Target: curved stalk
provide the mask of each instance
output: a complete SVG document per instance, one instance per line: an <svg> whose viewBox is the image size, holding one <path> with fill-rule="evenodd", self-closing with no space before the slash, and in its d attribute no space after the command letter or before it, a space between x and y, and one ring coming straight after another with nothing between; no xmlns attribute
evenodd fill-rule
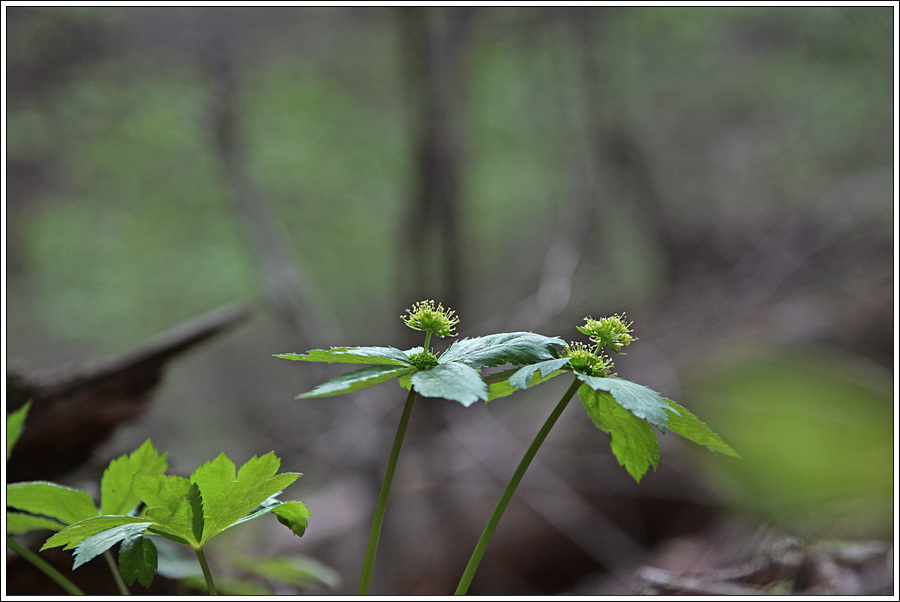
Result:
<svg viewBox="0 0 900 602"><path fill-rule="evenodd" d="M6 542L8 547L20 555L59 585L70 595L86 595L79 588L56 569L50 565L36 554L10 537L7 537Z"/></svg>
<svg viewBox="0 0 900 602"><path fill-rule="evenodd" d="M216 587L213 581L211 573L202 548L195 548L194 550L200 564L207 586L210 595L218 595Z"/></svg>
<svg viewBox="0 0 900 602"><path fill-rule="evenodd" d="M120 572L116 562L109 550L104 552L104 557L110 569L117 587L121 595L130 595L128 588Z"/></svg>
<svg viewBox="0 0 900 602"><path fill-rule="evenodd" d="M506 508L516 489L540 447L564 410L581 385L580 381L576 379L562 397L531 443L498 502L478 542L457 588L455 595L462 595L466 594L491 538Z"/></svg>
<svg viewBox="0 0 900 602"><path fill-rule="evenodd" d="M385 513L387 501L403 440L417 394L414 390L410 389L401 417L383 480L381 489L377 503L367 547L358 590L358 595L366 595L369 588L382 525Z"/></svg>

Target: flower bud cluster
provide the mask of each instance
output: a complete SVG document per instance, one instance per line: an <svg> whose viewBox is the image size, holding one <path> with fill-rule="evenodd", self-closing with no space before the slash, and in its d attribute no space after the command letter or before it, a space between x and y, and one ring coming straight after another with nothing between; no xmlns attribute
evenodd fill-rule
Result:
<svg viewBox="0 0 900 602"><path fill-rule="evenodd" d="M615 353L621 353L621 348L630 344L635 338L631 336L631 322L626 323L625 316L612 315L614 316L599 319L585 318L585 325L576 328L581 332L588 335L598 350L605 346Z"/></svg>
<svg viewBox="0 0 900 602"><path fill-rule="evenodd" d="M440 303L435 306L434 301L430 300L416 302L408 311L406 315L401 316L405 324L412 329L424 331L441 337L456 336L454 329L460 321L453 310L444 308Z"/></svg>

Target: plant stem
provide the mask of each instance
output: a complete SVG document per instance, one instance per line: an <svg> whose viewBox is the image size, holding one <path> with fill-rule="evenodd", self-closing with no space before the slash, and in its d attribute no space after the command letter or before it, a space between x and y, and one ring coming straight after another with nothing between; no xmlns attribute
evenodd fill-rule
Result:
<svg viewBox="0 0 900 602"><path fill-rule="evenodd" d="M432 332L428 331L426 333L426 337L423 349L425 350L423 351L429 352L429 345L432 334Z"/></svg>
<svg viewBox="0 0 900 602"><path fill-rule="evenodd" d="M455 593L457 595L463 595L467 592L475 573L486 550L488 544L504 512L518 485L543 442L570 401L582 384L577 378L562 397L531 443L498 502L477 544Z"/></svg>
<svg viewBox="0 0 900 602"><path fill-rule="evenodd" d="M218 594L210 572L209 567L204 554L202 548L195 548L194 550L200 564L210 595L216 595Z"/></svg>
<svg viewBox="0 0 900 602"><path fill-rule="evenodd" d="M36 554L10 537L6 537L7 546L24 558L63 588L69 595L86 595L79 588L56 569L50 565Z"/></svg>
<svg viewBox="0 0 900 602"><path fill-rule="evenodd" d="M104 557L110 569L117 587L121 595L130 595L130 593L125 582L111 553L108 550L104 552Z"/></svg>
<svg viewBox="0 0 900 602"><path fill-rule="evenodd" d="M414 390L410 389L401 417L383 480L381 489L377 503L366 551L363 568L358 589L358 595L367 595L371 578L388 496L403 440L417 394Z"/></svg>

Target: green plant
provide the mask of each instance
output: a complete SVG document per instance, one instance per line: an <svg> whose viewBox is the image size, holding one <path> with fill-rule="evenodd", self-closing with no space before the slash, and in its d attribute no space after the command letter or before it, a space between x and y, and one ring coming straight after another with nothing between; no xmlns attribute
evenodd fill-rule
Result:
<svg viewBox="0 0 900 602"><path fill-rule="evenodd" d="M277 473L281 461L272 452L249 460L236 472L235 464L223 454L196 469L189 478L165 475L165 458L156 453L149 441L131 455L114 461L103 475L101 507L99 513L86 493L73 490L61 492L59 486L46 483L18 483L15 507L43 514L58 513L69 507L66 501L80 503L81 509L69 519L69 524L47 540L41 550L61 546L65 549L75 549L75 569L120 542L119 565L123 578L131 584L136 580L148 587L157 569L157 550L149 535L154 535L191 548L198 558L210 595L217 592L204 552L205 545L215 536L229 528L268 513L273 514L296 535L302 536L307 526L308 509L299 501L282 502L276 499L283 489L295 481L301 473ZM51 499L49 504L38 506L35 502L44 494ZM135 516L132 512L142 502L145 508Z"/></svg>
<svg viewBox="0 0 900 602"><path fill-rule="evenodd" d="M502 494L475 548L456 590L456 595L466 593L494 532L518 485L541 445L576 392L589 416L599 429L609 434L612 451L620 463L638 483L652 465L655 470L659 460L659 443L652 427L663 433L671 431L712 450L739 458L737 453L707 426L685 408L642 385L620 378L613 373L613 361L602 352L605 348L617 354L633 341L630 326L621 315L596 320L588 317L578 330L589 337L592 347L580 342L569 343L558 357L535 362L523 367L506 371L495 376L489 398L494 399L545 381L567 371L574 373L573 381L538 432Z"/></svg>
<svg viewBox="0 0 900 602"><path fill-rule="evenodd" d="M337 347L326 350L312 350L305 354L290 353L275 355L279 358L302 361L355 364L369 364L363 368L342 374L323 383L296 398L318 398L354 392L395 379L409 390L389 457L374 515L358 589L360 596L368 593L388 497L405 433L417 395L432 398L443 398L456 401L467 407L479 400L488 401L489 387L480 370L505 365L521 366L554 359L558 354L552 345L563 344L563 340L527 332L503 333L454 341L439 357L429 347L432 335L440 337L456 336L454 330L459 321L454 311L428 300L418 302L401 317L408 327L426 332L424 346L402 351L393 347Z"/></svg>

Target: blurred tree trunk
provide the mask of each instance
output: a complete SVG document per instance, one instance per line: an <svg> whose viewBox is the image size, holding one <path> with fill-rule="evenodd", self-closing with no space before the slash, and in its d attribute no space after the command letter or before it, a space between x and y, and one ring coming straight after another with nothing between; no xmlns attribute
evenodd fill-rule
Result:
<svg viewBox="0 0 900 602"><path fill-rule="evenodd" d="M264 285L265 298L274 309L278 317L299 339L298 346L312 347L324 345L336 335L335 328L315 302L308 283L294 258L289 239L265 195L253 181L247 163L239 116L240 77L234 52L240 41L241 25L237 18L241 14L232 10L207 13L205 21L209 34L200 52L212 78L213 89L209 109L209 121L214 143L213 151L219 160L232 204L245 229L248 241L255 255Z"/></svg>
<svg viewBox="0 0 900 602"><path fill-rule="evenodd" d="M406 7L398 9L398 23L408 98L414 187L401 233L399 255L399 289L403 305L428 295L458 311L463 300L463 257L460 230L459 198L462 146L460 118L464 96L461 87L461 58L474 9L463 7Z"/></svg>

